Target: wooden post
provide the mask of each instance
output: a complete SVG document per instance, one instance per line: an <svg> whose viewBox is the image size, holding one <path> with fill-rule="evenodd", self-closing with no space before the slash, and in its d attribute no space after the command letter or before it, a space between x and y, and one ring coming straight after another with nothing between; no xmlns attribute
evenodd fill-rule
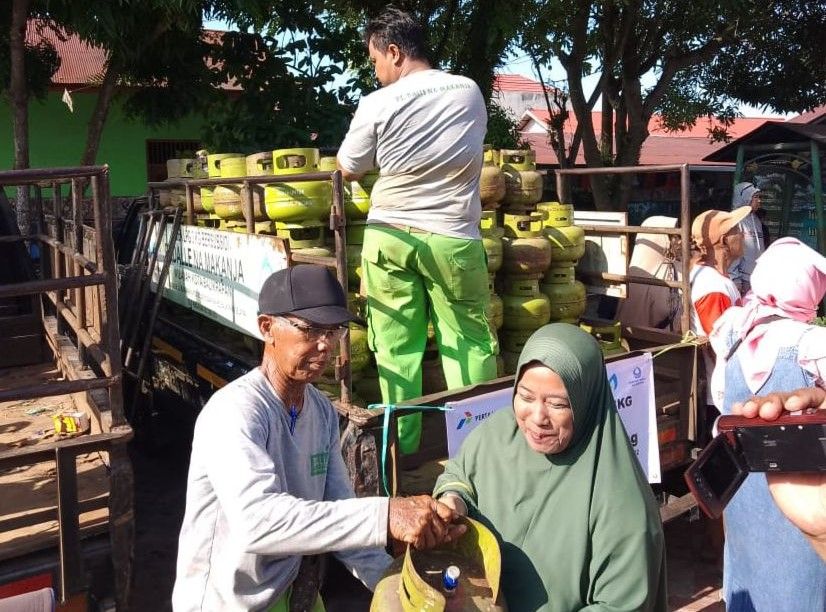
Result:
<svg viewBox="0 0 826 612"><path fill-rule="evenodd" d="M83 217L81 183L78 179L72 179L71 183L72 201L72 216L74 227L74 246L77 253L83 253L84 234L83 229ZM74 304L76 309L74 313L79 327L85 331L86 325L86 288L80 287L75 289ZM82 363L86 364L86 350L82 342L78 343L79 358ZM86 270L75 261L73 265L75 276L83 276Z"/></svg>
<svg viewBox="0 0 826 612"><path fill-rule="evenodd" d="M247 179L242 182L241 197L244 214L246 221L246 232L250 234L255 234L255 217L253 205L253 189Z"/></svg>
<svg viewBox="0 0 826 612"><path fill-rule="evenodd" d="M133 496L133 474L131 464L124 444L113 444L110 454L110 493L109 506L110 532L117 610L128 610L132 575L132 557L134 537ZM116 264L111 237L111 220L109 204L108 169L100 175L92 177L93 202L95 217L96 257L99 269L106 277L103 291L99 292L101 300L102 339L109 357L110 372L103 371L111 376L122 377L122 366L120 358L117 306ZM109 397L113 431L129 427L124 415L121 384L109 388Z"/></svg>
<svg viewBox="0 0 826 612"><path fill-rule="evenodd" d="M187 217L187 225L195 225L196 221L195 218L194 203L193 199L192 188L188 181L184 186L185 190L185 194Z"/></svg>
<svg viewBox="0 0 826 612"><path fill-rule="evenodd" d="M55 451L57 489L58 493L58 519L60 570L60 602L66 604L72 596L84 590L85 583L80 541L76 461L76 456L71 450L58 447Z"/></svg>
<svg viewBox="0 0 826 612"><path fill-rule="evenodd" d="M52 184L52 198L55 234L53 237L63 243L63 228L61 192L61 186L56 180ZM65 276L64 259L60 251L56 249L51 249L53 265L52 268L52 278L59 279ZM63 334L66 330L62 317L58 314L57 319L58 333ZM57 298L58 302L63 302L66 294L62 291L58 291Z"/></svg>
<svg viewBox="0 0 826 612"><path fill-rule="evenodd" d="M690 199L690 178L688 165L684 164L680 170L681 198L680 223L682 234L681 252L683 275L681 326L684 334L690 329L691 302L690 293L690 260L691 256L690 249L691 234L690 230L691 224Z"/></svg>

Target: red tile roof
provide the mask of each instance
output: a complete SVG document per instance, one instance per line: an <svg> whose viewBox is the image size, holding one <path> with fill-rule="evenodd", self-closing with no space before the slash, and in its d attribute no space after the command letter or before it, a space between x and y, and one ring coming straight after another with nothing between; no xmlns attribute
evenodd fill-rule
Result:
<svg viewBox="0 0 826 612"><path fill-rule="evenodd" d="M657 135L678 138L708 138L711 125L710 121L700 120L692 127L685 131L673 132L668 132L662 127L660 116L654 115L649 122L648 129L651 136ZM736 119L733 125L727 129L732 138L737 138L751 131L771 119L767 117L744 117ZM546 109L529 109L528 113L536 119L544 123L548 123L550 115ZM577 126L577 119L571 110L565 125L566 134L573 134ZM602 112L592 112L592 120L597 136L601 133ZM524 126L526 117L523 117Z"/></svg>
<svg viewBox="0 0 826 612"><path fill-rule="evenodd" d="M702 161L703 157L711 153L720 146L719 143L709 143L706 138L677 137L665 136L649 136L643 144L639 164L645 165L691 163L708 163ZM535 152L538 164L556 166L558 165L556 154L552 149L545 134L528 134L522 136ZM575 164L579 166L586 165L583 150L580 146Z"/></svg>
<svg viewBox="0 0 826 612"><path fill-rule="evenodd" d="M802 124L820 123L826 121L826 104L815 108L808 112L802 113L788 120L789 123Z"/></svg>
<svg viewBox="0 0 826 612"><path fill-rule="evenodd" d="M74 34L68 34L62 29L44 21L30 20L27 25L26 43L33 46L44 40L52 44L60 59L60 66L52 78L52 85L60 89L64 87L96 85L102 81L107 59L107 51L101 47L89 45ZM212 43L221 41L224 32L217 30L202 30L201 35L205 41ZM241 90L236 83L222 85L222 89Z"/></svg>
<svg viewBox="0 0 826 612"><path fill-rule="evenodd" d="M493 87L494 91L509 92L542 93L543 89L542 84L534 80L518 74L507 74L501 73L495 75Z"/></svg>
<svg viewBox="0 0 826 612"><path fill-rule="evenodd" d="M53 45L61 61L59 69L52 77L52 84L61 86L94 84L101 80L105 66L107 53L103 48L90 46L75 35L68 35L64 31L44 22L29 20L26 35L26 42L30 45L36 45L42 40L46 40Z"/></svg>
<svg viewBox="0 0 826 612"><path fill-rule="evenodd" d="M708 128L710 124L700 121L691 129L681 132L666 132L661 126L659 117L654 116L649 124L650 135L643 144L639 164L644 165L681 163L708 163L701 160L720 147L722 143L713 143L709 141ZM538 164L558 165L556 154L551 148L546 133L529 134L523 131L523 138L528 141L536 153ZM728 131L736 139L766 122L766 118L738 118ZM526 126L531 115L538 120L545 122L550 117L546 109L533 109L527 112L522 124ZM570 143L577 124L576 117L571 113L565 125L565 142ZM591 114L597 137L601 134L601 112L596 112ZM581 145L576 160L576 165L585 165L584 154Z"/></svg>

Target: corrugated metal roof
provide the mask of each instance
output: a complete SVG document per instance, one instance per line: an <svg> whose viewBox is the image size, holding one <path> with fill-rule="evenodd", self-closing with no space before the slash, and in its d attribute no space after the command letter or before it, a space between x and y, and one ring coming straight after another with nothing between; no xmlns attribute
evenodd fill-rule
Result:
<svg viewBox="0 0 826 612"><path fill-rule="evenodd" d="M721 162L731 162L736 161L737 150L740 145L755 145L794 142L804 143L811 140L816 142L821 146L826 146L826 125L792 123L788 122L768 121L753 131L721 147L707 155L705 160Z"/></svg>

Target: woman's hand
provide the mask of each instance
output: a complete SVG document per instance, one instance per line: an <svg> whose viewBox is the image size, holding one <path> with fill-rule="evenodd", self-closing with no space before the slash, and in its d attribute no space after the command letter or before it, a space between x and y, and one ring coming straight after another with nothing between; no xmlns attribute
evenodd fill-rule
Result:
<svg viewBox="0 0 826 612"><path fill-rule="evenodd" d="M766 473L770 491L777 505L790 521L806 535L819 555L826 561L826 473ZM733 413L750 418L759 417L768 421L776 420L783 412L792 412L805 409L826 409L826 391L819 388L807 388L788 393L779 393L753 398L742 404L734 404Z"/></svg>
<svg viewBox="0 0 826 612"><path fill-rule="evenodd" d="M459 516L467 516L468 512L467 507L463 499L455 493L447 492L438 499L439 502L452 510Z"/></svg>

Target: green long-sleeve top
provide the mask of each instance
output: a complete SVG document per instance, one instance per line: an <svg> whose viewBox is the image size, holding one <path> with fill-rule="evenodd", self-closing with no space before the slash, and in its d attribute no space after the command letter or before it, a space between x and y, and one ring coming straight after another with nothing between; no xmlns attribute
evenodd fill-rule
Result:
<svg viewBox="0 0 826 612"><path fill-rule="evenodd" d="M464 442L457 456L449 461L433 492L435 497L450 491L460 495L468 505L469 513L497 533L501 548L503 569L501 586L510 610L519 612L544 611L665 611L667 605L664 539L657 506L626 436L607 384L601 352L591 337L572 325L554 324L542 328L527 342L516 372L522 373L525 364L538 361L557 372L564 381L574 415L574 435L569 447L558 454L542 455L529 447L511 409L500 411L481 424Z"/></svg>

